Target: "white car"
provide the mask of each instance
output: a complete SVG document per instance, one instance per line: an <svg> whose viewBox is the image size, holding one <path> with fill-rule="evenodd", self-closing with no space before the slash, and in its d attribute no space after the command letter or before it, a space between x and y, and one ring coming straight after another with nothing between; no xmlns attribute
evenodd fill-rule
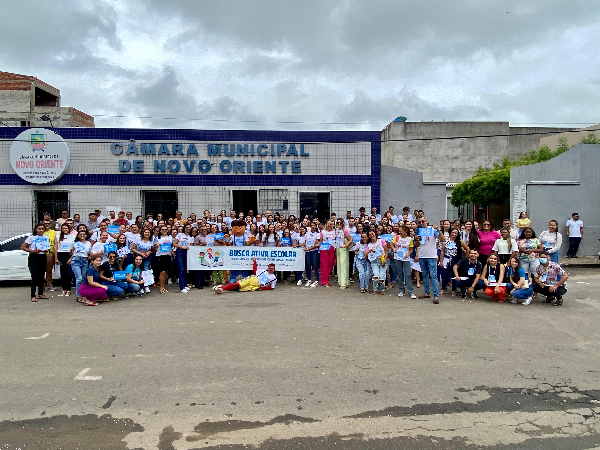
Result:
<svg viewBox="0 0 600 450"><path fill-rule="evenodd" d="M0 242L0 281L23 280L30 280L31 278L28 266L28 259L29 253L19 249L25 240L32 233L25 233Z"/></svg>

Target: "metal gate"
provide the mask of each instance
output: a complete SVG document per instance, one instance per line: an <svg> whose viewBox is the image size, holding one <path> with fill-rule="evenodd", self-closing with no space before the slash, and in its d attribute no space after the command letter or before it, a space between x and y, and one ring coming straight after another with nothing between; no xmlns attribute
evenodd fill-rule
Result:
<svg viewBox="0 0 600 450"><path fill-rule="evenodd" d="M287 189L260 189L259 194L258 211L264 212L268 210L272 213L277 212L287 212L289 208L288 191Z"/></svg>
<svg viewBox="0 0 600 450"><path fill-rule="evenodd" d="M71 218L70 210L69 193L68 191L34 191L35 219L36 224L42 221L44 214L48 213L53 220L60 218L62 211L68 211Z"/></svg>

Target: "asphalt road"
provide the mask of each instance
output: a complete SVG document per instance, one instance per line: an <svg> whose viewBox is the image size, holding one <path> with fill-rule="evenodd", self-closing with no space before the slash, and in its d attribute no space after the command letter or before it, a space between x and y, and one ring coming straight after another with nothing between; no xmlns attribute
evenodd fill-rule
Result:
<svg viewBox="0 0 600 450"><path fill-rule="evenodd" d="M397 297L395 291L381 297L357 293L355 284L348 290L277 285L275 292L215 294L210 289L110 302L96 307L82 307L72 298L55 297L31 304L27 286L0 286L0 449L262 449L480 449L590 449L600 445L600 270L573 269L563 307L554 307L535 300L530 306L494 303L482 296L477 300L443 297L440 304Z"/></svg>

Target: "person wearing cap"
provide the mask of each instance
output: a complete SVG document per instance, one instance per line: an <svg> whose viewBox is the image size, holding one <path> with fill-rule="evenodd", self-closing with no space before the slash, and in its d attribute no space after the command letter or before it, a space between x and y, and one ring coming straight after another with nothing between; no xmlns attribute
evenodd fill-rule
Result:
<svg viewBox="0 0 600 450"><path fill-rule="evenodd" d="M271 290L275 288L277 279L275 273L275 264L271 263L267 265L266 271L264 268L260 269L259 268L255 258L253 258L253 269L254 275L249 276L237 282L233 282L226 285L218 285L212 288L217 295L227 291L238 291L243 292L261 290Z"/></svg>
<svg viewBox="0 0 600 450"><path fill-rule="evenodd" d="M125 212L123 211L119 211L118 216L118 218L113 221L112 220L112 224L115 224L120 226L125 225L129 225L129 223L127 219L125 217Z"/></svg>

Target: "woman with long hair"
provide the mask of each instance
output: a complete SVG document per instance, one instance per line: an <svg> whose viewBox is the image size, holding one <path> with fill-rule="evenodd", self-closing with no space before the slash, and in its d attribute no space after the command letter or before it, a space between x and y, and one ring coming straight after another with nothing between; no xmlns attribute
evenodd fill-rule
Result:
<svg viewBox="0 0 600 450"><path fill-rule="evenodd" d="M356 244L354 249L355 255L355 263L358 271L359 277L360 292L363 293L370 292L369 287L369 274L370 264L367 258L366 253L368 249L368 237L367 233L361 233L361 240Z"/></svg>
<svg viewBox="0 0 600 450"><path fill-rule="evenodd" d="M326 220L325 229L321 231L319 238L320 238L321 244L319 251L320 255L320 271L321 284L325 287L329 287L329 278L333 268L335 257L335 251L334 244L336 233L334 229L334 225L332 220Z"/></svg>
<svg viewBox="0 0 600 450"><path fill-rule="evenodd" d="M57 235L54 247L55 251L55 259L59 262L62 288L62 293L58 296L70 296L70 291L72 287L74 275L71 266L71 249L74 242L75 236L71 234L71 228L65 223L63 223L60 228L60 233Z"/></svg>
<svg viewBox="0 0 600 450"><path fill-rule="evenodd" d="M545 251L549 254L551 262L559 264L559 258L560 250L562 243L562 235L558 231L558 222L555 220L550 220L548 226L548 230L541 232L539 239L542 244Z"/></svg>
<svg viewBox="0 0 600 450"><path fill-rule="evenodd" d="M539 264L538 255L543 248L533 229L529 227L525 227L522 231L521 237L518 242L520 266L525 272L527 274L534 273Z"/></svg>
<svg viewBox="0 0 600 450"><path fill-rule="evenodd" d="M164 224L160 229L160 235L154 245L153 249L156 254L157 264L157 270L159 273L159 286L161 294L165 294L168 292L165 288L165 284L167 280L168 274L171 264L173 238L168 233L168 229Z"/></svg>
<svg viewBox="0 0 600 450"><path fill-rule="evenodd" d="M508 293L513 297L511 303L516 304L520 300L525 300L522 305L528 305L532 302L533 289L530 285L527 274L520 266L520 262L519 258L511 256L509 260L509 266L506 272L509 278L506 288Z"/></svg>
<svg viewBox="0 0 600 450"><path fill-rule="evenodd" d="M480 239L477 231L474 226L474 222L470 220L467 220L464 225L465 227L464 231L461 232L461 241L465 242L469 249L474 249L479 251Z"/></svg>
<svg viewBox="0 0 600 450"><path fill-rule="evenodd" d="M504 302L506 294L506 287L501 285L504 279L505 267L504 265L499 263L498 255L492 253L488 258L486 263L483 266L480 282L485 283L485 288L484 293L489 296L494 300L500 302Z"/></svg>
<svg viewBox="0 0 600 450"><path fill-rule="evenodd" d="M506 264L511 256L517 256L518 251L518 247L516 241L511 238L510 230L507 228L502 228L500 231L501 238L496 240L492 248L493 252L497 255L500 263L502 264Z"/></svg>
<svg viewBox="0 0 600 450"><path fill-rule="evenodd" d="M337 267L338 283L341 289L347 289L349 285L349 248L353 245L353 241L348 230L345 227L345 223L343 219L337 219L337 227L335 231L335 237L334 246L336 247Z"/></svg>
<svg viewBox="0 0 600 450"><path fill-rule="evenodd" d="M28 260L28 265L31 276L31 302L37 302L38 299L49 299L44 294L44 284L46 272L47 254L50 250L50 244L49 237L44 235L46 228L43 223L39 223L35 227L32 234L24 241L20 248L22 250L29 253ZM36 298L36 287L38 294Z"/></svg>
<svg viewBox="0 0 600 450"><path fill-rule="evenodd" d="M378 237L375 232L371 231L369 233L369 239L368 248L366 252L366 256L370 262L372 271L373 291L374 295L378 293L384 296L385 292L386 265L388 254L388 247L386 242Z"/></svg>
<svg viewBox="0 0 600 450"><path fill-rule="evenodd" d="M497 239L501 238L501 236L496 230L492 230L490 221L485 220L482 225L482 229L477 232L479 239L478 259L483 266L486 263L487 259L493 252L492 248Z"/></svg>

